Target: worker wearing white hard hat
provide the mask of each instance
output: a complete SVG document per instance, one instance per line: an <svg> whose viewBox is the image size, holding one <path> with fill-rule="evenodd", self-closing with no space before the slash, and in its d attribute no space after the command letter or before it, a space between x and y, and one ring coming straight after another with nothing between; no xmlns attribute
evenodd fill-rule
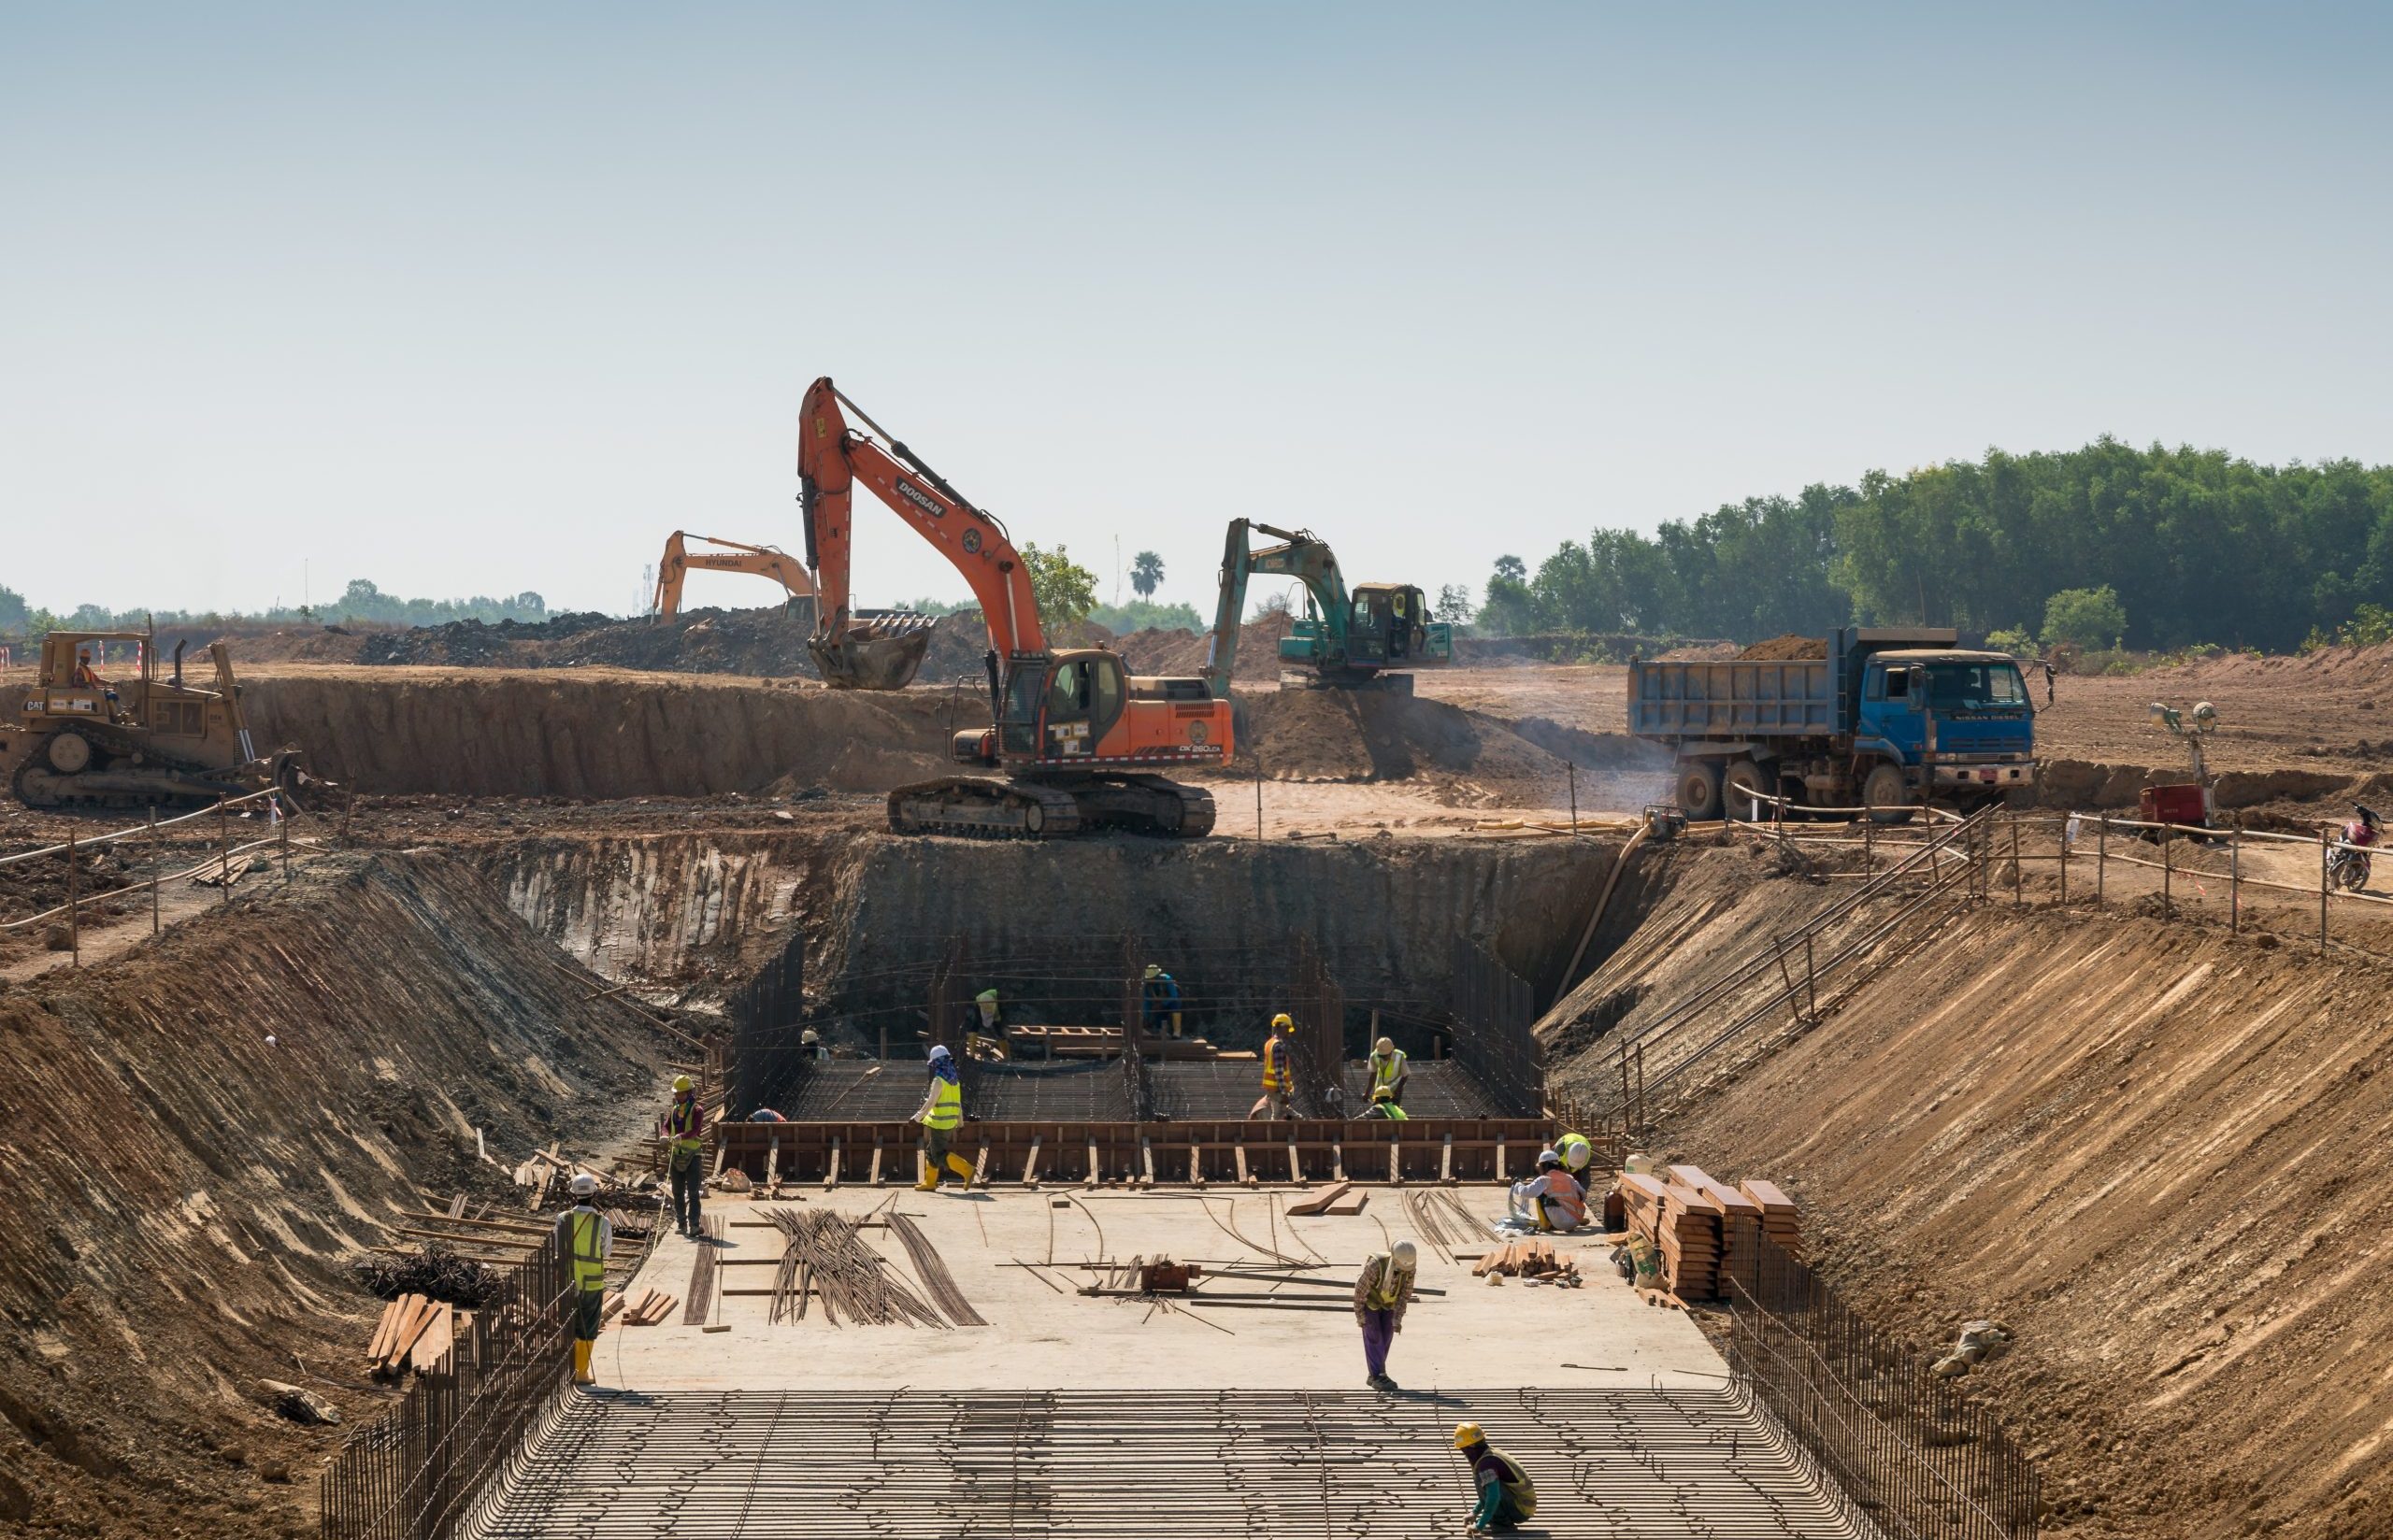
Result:
<svg viewBox="0 0 2393 1540"><path fill-rule="evenodd" d="M1403 1317L1413 1294L1418 1257L1411 1240L1397 1241L1388 1252L1367 1258L1354 1288L1354 1311L1362 1332L1369 1387L1385 1392L1398 1388L1386 1373L1386 1364L1394 1335L1400 1333Z"/></svg>
<svg viewBox="0 0 2393 1540"><path fill-rule="evenodd" d="M1514 1184L1511 1191L1511 1210L1513 1217L1525 1221L1533 1220L1538 1229L1548 1231L1575 1231L1584 1225L1588 1215L1583 1187L1566 1169L1562 1156L1550 1147L1539 1152L1537 1176Z"/></svg>
<svg viewBox="0 0 2393 1540"><path fill-rule="evenodd" d="M974 1174L971 1163L950 1150L950 1143L964 1116L959 1071L951 1051L943 1045L933 1045L928 1052L929 1084L925 1098L911 1119L923 1125L923 1169L916 1185L918 1191L936 1191L943 1173L952 1174L968 1189Z"/></svg>
<svg viewBox="0 0 2393 1540"><path fill-rule="evenodd" d="M1386 1036L1381 1036L1376 1041L1368 1060L1369 1077L1369 1092L1374 1100L1383 1100L1378 1093L1384 1088L1390 1092L1384 1099L1400 1108L1409 1074L1408 1056Z"/></svg>
<svg viewBox="0 0 2393 1540"><path fill-rule="evenodd" d="M592 1359L603 1315L607 1263L611 1250L611 1224L592 1204L597 1189L596 1178L586 1173L575 1175L569 1185L577 1203L560 1217L556 1228L560 1245L566 1256L576 1291L574 1324L574 1384L593 1385Z"/></svg>

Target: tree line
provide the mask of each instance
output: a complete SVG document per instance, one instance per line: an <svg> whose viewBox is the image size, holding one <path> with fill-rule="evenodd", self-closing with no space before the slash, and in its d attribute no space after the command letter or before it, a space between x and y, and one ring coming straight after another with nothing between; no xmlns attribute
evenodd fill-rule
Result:
<svg viewBox="0 0 2393 1540"><path fill-rule="evenodd" d="M2032 638L2066 615L2071 627L2115 621L2121 633L2101 644L2166 650L2203 643L2281 650L2363 631L2393 603L2393 467L2343 461L2265 467L2215 449L2131 446L2107 436L2072 450L2015 455L2002 451L1899 474L1871 470L1854 487L1810 485L1795 496L1754 497L1692 520L1666 521L1653 535L1602 528L1547 555L1533 571L1516 555L1498 558L1480 611L1482 628L1499 633L1566 631L1755 639L1791 632L1816 635L1839 624L1928 624Z"/></svg>
<svg viewBox="0 0 2393 1540"><path fill-rule="evenodd" d="M272 606L260 612L118 609L89 603L62 614L30 605L21 594L0 585L0 635L40 635L53 630L80 631L137 630L153 621L160 627L203 627L248 622L301 624L357 621L428 627L462 620L539 622L549 618L549 608L538 592L439 600L403 597L382 592L371 579L352 579L339 598L313 606Z"/></svg>

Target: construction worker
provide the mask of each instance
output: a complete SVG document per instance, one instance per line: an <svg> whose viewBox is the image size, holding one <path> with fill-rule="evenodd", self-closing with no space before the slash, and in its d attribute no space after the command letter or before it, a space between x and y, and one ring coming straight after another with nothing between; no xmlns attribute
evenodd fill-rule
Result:
<svg viewBox="0 0 2393 1540"><path fill-rule="evenodd" d="M1540 1231L1573 1231L1585 1224L1587 1213L1583 1188L1563 1168L1562 1157L1551 1148L1541 1150L1538 1158L1539 1176L1514 1184L1511 1191L1511 1213L1524 1220L1533 1217Z"/></svg>
<svg viewBox="0 0 2393 1540"><path fill-rule="evenodd" d="M1294 1021L1285 1012L1273 1016L1270 1031L1264 1044L1261 1056L1263 1095L1250 1114L1265 1113L1274 1120L1292 1119Z"/></svg>
<svg viewBox="0 0 2393 1540"><path fill-rule="evenodd" d="M1001 1035L1002 1032L998 991L992 987L982 991L975 998L980 1028L985 1034Z"/></svg>
<svg viewBox="0 0 2393 1540"><path fill-rule="evenodd" d="M108 716L113 721L118 714L119 697L113 684L96 674L92 650L88 648L79 649L70 681L76 689L100 691L108 705Z"/></svg>
<svg viewBox="0 0 2393 1540"><path fill-rule="evenodd" d="M923 1124L923 1171L915 1190L931 1192L938 1189L942 1170L952 1173L968 1188L974 1171L970 1163L950 1150L950 1139L964 1119L959 1069L950 1050L944 1045L934 1045L929 1051L930 1082L925 1099L911 1119Z"/></svg>
<svg viewBox="0 0 2393 1540"><path fill-rule="evenodd" d="M1536 1514L1535 1488L1526 1471L1509 1456L1488 1445L1478 1423L1463 1421L1454 1428L1453 1444L1469 1462L1477 1499L1466 1533L1510 1533Z"/></svg>
<svg viewBox="0 0 2393 1540"><path fill-rule="evenodd" d="M1556 1141L1555 1148L1563 1160L1564 1167L1583 1190L1588 1186L1588 1174L1593 1153L1591 1142L1583 1135L1574 1132L1569 1132Z"/></svg>
<svg viewBox="0 0 2393 1540"><path fill-rule="evenodd" d="M1409 1116L1396 1101L1393 1088L1383 1085L1375 1088L1371 1094L1371 1103L1363 1115L1366 1119L1407 1120Z"/></svg>
<svg viewBox="0 0 2393 1540"><path fill-rule="evenodd" d="M829 1050L823 1045L819 1032L813 1029L806 1029L801 1035L801 1059L810 1062L827 1062L831 1057Z"/></svg>
<svg viewBox="0 0 2393 1540"><path fill-rule="evenodd" d="M700 1238L700 1197L703 1188L703 1111L699 1108L694 1080L686 1074L677 1076L672 1083L674 1100L660 1128L668 1144L668 1163L673 1212L679 1233L694 1240Z"/></svg>
<svg viewBox="0 0 2393 1540"><path fill-rule="evenodd" d="M1151 963L1145 966L1142 992L1145 1030L1151 1034L1157 1034L1159 1028L1168 1028L1169 1036L1176 1039L1182 1036L1182 999L1180 988L1174 978L1158 964Z"/></svg>
<svg viewBox="0 0 2393 1540"><path fill-rule="evenodd" d="M1391 1091L1391 1100L1400 1107L1409 1068L1408 1058L1403 1050L1397 1048L1390 1038L1382 1035L1377 1040L1368 1061L1372 1098L1377 1102L1379 1090L1385 1087Z"/></svg>
<svg viewBox="0 0 2393 1540"><path fill-rule="evenodd" d="M1372 1255L1366 1260L1354 1289L1354 1312L1362 1332L1369 1388L1393 1392L1399 1387L1386 1375L1386 1362L1394 1335L1400 1333L1403 1317L1413 1292L1417 1268L1416 1248L1411 1240L1397 1241L1388 1253Z"/></svg>
<svg viewBox="0 0 2393 1540"><path fill-rule="evenodd" d="M560 1217L556 1228L576 1288L573 1383L587 1386L595 1383L592 1368L593 1349L603 1318L607 1262L611 1250L611 1224L590 1202L597 1188L596 1178L586 1173L575 1175L569 1185L577 1203Z"/></svg>

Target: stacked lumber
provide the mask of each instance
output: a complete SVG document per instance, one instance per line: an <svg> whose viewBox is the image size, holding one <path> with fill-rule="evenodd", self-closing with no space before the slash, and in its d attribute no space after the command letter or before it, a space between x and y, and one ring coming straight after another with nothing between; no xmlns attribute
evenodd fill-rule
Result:
<svg viewBox="0 0 2393 1540"><path fill-rule="evenodd" d="M1492 1283L1505 1276L1519 1276L1526 1279L1576 1285L1579 1276L1575 1259L1558 1257L1550 1240L1528 1238L1510 1243L1484 1255L1473 1264L1472 1276L1488 1277Z"/></svg>
<svg viewBox="0 0 2393 1540"><path fill-rule="evenodd" d="M647 1326L662 1323L679 1301L676 1297L652 1288L623 1305L621 1313L621 1324L628 1326Z"/></svg>
<svg viewBox="0 0 2393 1540"><path fill-rule="evenodd" d="M1763 1234L1798 1260L1802 1251L1798 1212L1793 1201L1772 1183L1756 1178L1741 1183L1738 1191L1760 1209Z"/></svg>
<svg viewBox="0 0 2393 1540"><path fill-rule="evenodd" d="M1674 1177L1632 1173L1622 1176L1618 1184L1628 1227L1653 1243L1662 1257L1669 1290L1682 1299L1713 1298L1718 1287L1724 1206L1702 1191Z"/></svg>
<svg viewBox="0 0 2393 1540"><path fill-rule="evenodd" d="M1764 1233L1762 1206L1737 1189L1712 1178L1698 1167L1682 1163L1668 1168L1672 1178L1712 1199L1721 1209L1719 1266L1724 1275L1748 1277L1758 1258L1758 1242Z"/></svg>
<svg viewBox="0 0 2393 1540"><path fill-rule="evenodd" d="M454 1332L450 1305L420 1294L407 1294L388 1303L368 1346L368 1372L379 1376L398 1375L411 1364L420 1372L441 1366L453 1350Z"/></svg>
<svg viewBox="0 0 2393 1540"><path fill-rule="evenodd" d="M1333 1212L1333 1205L1346 1199L1353 1191L1353 1183L1340 1180L1311 1198L1287 1205L1285 1211L1289 1216L1314 1216Z"/></svg>

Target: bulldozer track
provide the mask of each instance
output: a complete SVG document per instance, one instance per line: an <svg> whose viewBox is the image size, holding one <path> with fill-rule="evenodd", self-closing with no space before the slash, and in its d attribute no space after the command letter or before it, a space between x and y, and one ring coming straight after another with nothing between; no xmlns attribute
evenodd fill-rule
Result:
<svg viewBox="0 0 2393 1540"><path fill-rule="evenodd" d="M54 729L29 747L11 778L11 791L26 807L62 807L77 802L130 806L150 802L166 803L205 800L199 792L162 784L151 796L124 791L78 791L73 787L76 780L101 774L136 776L156 771L220 785L225 795L263 788L243 773L247 766L211 767L195 761L159 751L151 743L140 741L112 724L92 720ZM90 740L95 752L93 763L84 769L68 774L48 768L50 745L69 732ZM141 763L128 767L101 764L101 757L116 759L138 754Z"/></svg>

